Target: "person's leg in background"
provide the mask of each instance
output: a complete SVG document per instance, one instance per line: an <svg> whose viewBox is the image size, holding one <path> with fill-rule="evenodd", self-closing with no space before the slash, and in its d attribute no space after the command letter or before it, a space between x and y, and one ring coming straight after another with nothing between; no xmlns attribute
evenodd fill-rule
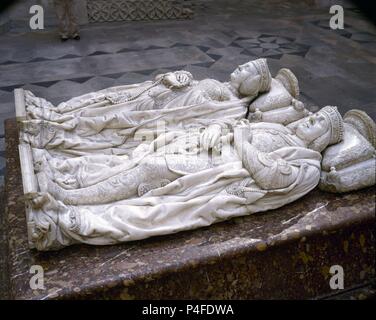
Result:
<svg viewBox="0 0 376 320"><path fill-rule="evenodd" d="M74 0L54 0L55 11L59 21L59 33L62 41L65 41L71 38L78 40L80 39L79 34L77 20L74 13Z"/></svg>
<svg viewBox="0 0 376 320"><path fill-rule="evenodd" d="M54 0L54 5L59 24L59 34L60 36L62 41L66 41L69 37L69 33L67 24L66 9L65 10L66 5L66 1L64 0Z"/></svg>
<svg viewBox="0 0 376 320"><path fill-rule="evenodd" d="M75 15L74 8L74 0L66 0L67 6L66 4L68 21L69 32L69 36L74 39L77 40L79 40L80 39L78 26L77 19Z"/></svg>

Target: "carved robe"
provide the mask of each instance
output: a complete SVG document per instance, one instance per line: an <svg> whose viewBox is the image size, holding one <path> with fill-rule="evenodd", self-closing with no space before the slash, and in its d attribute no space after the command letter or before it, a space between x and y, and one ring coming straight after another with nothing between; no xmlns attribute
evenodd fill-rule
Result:
<svg viewBox="0 0 376 320"><path fill-rule="evenodd" d="M45 211L56 232L49 232L47 237L42 237L36 242L40 250L82 242L92 244L110 244L141 239L156 235L168 234L209 225L213 223L234 217L276 208L295 200L312 190L319 183L321 154L300 146L288 129L280 126L280 134L287 142L283 148L276 144L274 151L260 153L258 160L264 164L265 170L252 177L234 148L231 139L223 139L221 154L216 153L210 158L202 152L202 157L194 157L198 147L199 133L177 132L175 136L166 138L165 143L154 150L147 144L140 146L139 158L165 156L169 170L179 173L181 177L166 185L148 192L140 197L125 199L102 205L66 205L59 201L58 215L52 211ZM108 158L107 169L117 167L121 170L127 170L138 164L130 159L116 160ZM89 158L81 157L81 163L70 168L89 168L95 161L90 164ZM96 185L94 180L103 181L104 177L100 178L96 177L90 181L90 171L86 171L85 184ZM273 134L266 128L263 133L267 140ZM100 159L102 170L106 165L104 159ZM274 125L272 130L278 130L278 125ZM67 159L68 163L78 159ZM71 174L78 174L72 169ZM39 215L45 219L46 215ZM260 132L264 129L258 128Z"/></svg>
<svg viewBox="0 0 376 320"><path fill-rule="evenodd" d="M115 87L77 97L62 103L55 107L47 101L36 97L30 92L26 92L27 107L30 117L43 121L48 130L44 130L37 135L25 134L24 139L34 147L45 148L54 153L61 153L67 156L93 154L128 154L145 138L140 136L135 137L137 131L157 128L163 126L162 130L168 130L185 129L200 125L206 125L217 119L227 120L225 119L237 120L245 117L251 97L239 98L232 93L227 84L211 79L199 81L194 81L190 86L179 89L170 89L161 84L153 85L153 81L148 81L138 84ZM139 92L143 92L136 99L127 101L127 97L137 96Z"/></svg>

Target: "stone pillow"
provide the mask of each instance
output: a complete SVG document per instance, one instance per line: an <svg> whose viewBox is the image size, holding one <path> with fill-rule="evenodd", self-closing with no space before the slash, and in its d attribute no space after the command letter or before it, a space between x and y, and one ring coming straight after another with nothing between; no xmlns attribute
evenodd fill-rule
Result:
<svg viewBox="0 0 376 320"><path fill-rule="evenodd" d="M309 114L309 111L305 108L303 103L298 100L299 94L299 86L297 78L290 69L282 68L278 73L275 79L272 79L271 88L269 91L259 95L249 106L250 113L249 120L252 122L262 122L279 123L285 125L303 118Z"/></svg>
<svg viewBox="0 0 376 320"><path fill-rule="evenodd" d="M340 143L327 147L323 153L322 170L326 171L330 171L331 167L333 167L337 170L347 167L350 165L358 163L372 158L374 154L375 149L367 139L359 133L359 131L349 124L345 122L344 125L344 134L343 139Z"/></svg>
<svg viewBox="0 0 376 320"><path fill-rule="evenodd" d="M335 145L328 147L323 153L321 180L319 185L320 189L331 192L344 192L356 190L366 187L371 186L375 184L375 173L376 167L375 158L376 126L372 119L365 113L359 110L352 110L344 115L344 136L343 141Z"/></svg>

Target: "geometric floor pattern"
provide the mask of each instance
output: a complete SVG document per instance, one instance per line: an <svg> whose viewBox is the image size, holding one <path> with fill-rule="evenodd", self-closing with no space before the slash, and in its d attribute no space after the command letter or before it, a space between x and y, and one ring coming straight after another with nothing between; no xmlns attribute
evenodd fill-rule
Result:
<svg viewBox="0 0 376 320"><path fill-rule="evenodd" d="M335 30L339 35L346 38L356 42L365 44L370 43L376 43L376 38L374 33L360 31L348 24L344 23L344 29L339 29ZM316 20L311 22L314 25L322 29L332 31L332 30L329 26L328 20Z"/></svg>
<svg viewBox="0 0 376 320"><path fill-rule="evenodd" d="M232 45L237 45L245 50L240 52L244 54L262 56L268 58L277 59L281 59L284 54L296 55L304 57L310 49L310 45L303 44L296 42L294 38L285 36L274 35L268 34L261 34L254 38L240 37L236 38Z"/></svg>
<svg viewBox="0 0 376 320"><path fill-rule="evenodd" d="M13 90L18 87L26 88L56 104L78 95L112 86L145 81L160 73L183 68L192 72L197 79L211 77L225 82L231 72L237 65L259 57L266 57L273 75L282 67L291 68L299 79L302 93L301 99L312 109L325 104L335 104L344 112L351 108L360 107L368 111L375 118L375 108L374 71L368 66L376 64L376 28L364 19L356 8L349 6L345 7L345 24L343 30L330 30L328 8L311 6L305 1L293 3L280 0L260 1L241 1L207 0L197 2L193 20L114 23L82 27L80 41L59 42L55 29L26 33L14 31L8 34L0 34L0 141L0 187L2 183L5 169L3 120L14 116Z"/></svg>

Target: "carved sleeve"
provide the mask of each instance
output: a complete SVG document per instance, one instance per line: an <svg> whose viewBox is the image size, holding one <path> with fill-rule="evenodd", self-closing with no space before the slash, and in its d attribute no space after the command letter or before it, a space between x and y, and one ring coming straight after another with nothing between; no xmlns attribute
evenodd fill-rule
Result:
<svg viewBox="0 0 376 320"><path fill-rule="evenodd" d="M242 159L244 167L249 171L251 176L262 189L269 190L286 188L296 181L299 173L299 168L296 166L291 164L274 154L270 153L261 152L249 143L245 142L241 147L237 146L237 150Z"/></svg>

